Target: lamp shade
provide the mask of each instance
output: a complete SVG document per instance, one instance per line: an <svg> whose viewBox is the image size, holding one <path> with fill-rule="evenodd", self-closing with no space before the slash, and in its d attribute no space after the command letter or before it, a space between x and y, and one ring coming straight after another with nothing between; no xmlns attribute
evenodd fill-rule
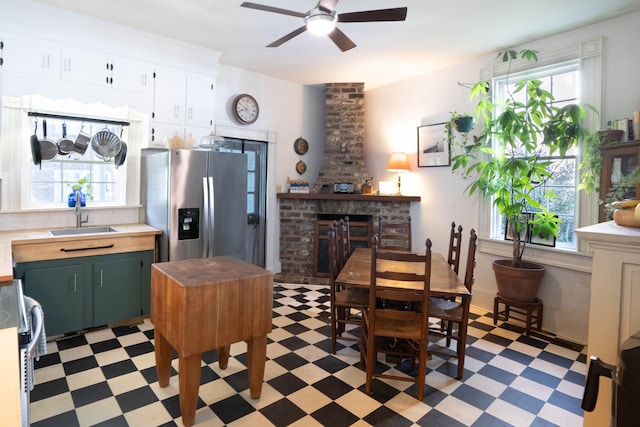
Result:
<svg viewBox="0 0 640 427"><path fill-rule="evenodd" d="M393 152L386 168L387 171L396 172L403 172L410 171L410 167L408 159L406 153L400 152Z"/></svg>

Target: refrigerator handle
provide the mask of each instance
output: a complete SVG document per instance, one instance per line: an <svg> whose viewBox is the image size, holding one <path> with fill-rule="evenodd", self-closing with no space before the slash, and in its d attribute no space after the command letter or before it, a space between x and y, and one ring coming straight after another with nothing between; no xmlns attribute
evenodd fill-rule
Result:
<svg viewBox="0 0 640 427"><path fill-rule="evenodd" d="M215 201L214 186L213 177L209 176L208 178L209 184L209 190L210 208L208 220L209 222L209 228L210 228L208 236L209 240L209 246L210 256L214 256L214 251L215 223Z"/></svg>
<svg viewBox="0 0 640 427"><path fill-rule="evenodd" d="M202 243L202 257L204 258L208 257L209 253L209 209L210 208L209 195L210 193L208 187L207 177L203 177L203 208L202 229L202 233L201 237Z"/></svg>

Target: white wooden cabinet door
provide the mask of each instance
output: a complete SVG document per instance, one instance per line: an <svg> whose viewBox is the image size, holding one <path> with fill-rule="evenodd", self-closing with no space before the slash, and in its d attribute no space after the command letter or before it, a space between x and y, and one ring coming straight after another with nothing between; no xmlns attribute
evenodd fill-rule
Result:
<svg viewBox="0 0 640 427"><path fill-rule="evenodd" d="M59 48L52 46L43 43L15 37L4 37L2 40L2 70L5 71L21 73L51 78L59 78L60 74L60 62L61 52Z"/></svg>
<svg viewBox="0 0 640 427"><path fill-rule="evenodd" d="M112 63L113 67L111 74L112 79L111 84L113 88L140 92L149 93L153 92L153 64L122 57L113 57Z"/></svg>
<svg viewBox="0 0 640 427"><path fill-rule="evenodd" d="M213 126L215 117L215 102L214 89L215 79L211 76L189 73L186 80L186 99L187 103L186 122L186 126L192 126L210 128Z"/></svg>
<svg viewBox="0 0 640 427"><path fill-rule="evenodd" d="M112 63L110 55L85 49L73 48L65 48L62 52L62 71L61 75L62 79L74 82L91 84L104 87L108 87L111 83L112 67Z"/></svg>
<svg viewBox="0 0 640 427"><path fill-rule="evenodd" d="M172 68L158 67L155 72L154 83L154 122L158 122L176 124L184 126L185 121L186 99L185 91L186 79L186 74L184 71Z"/></svg>
<svg viewBox="0 0 640 427"><path fill-rule="evenodd" d="M185 136L185 129L183 125L179 124L170 124L166 123L154 122L151 127L151 133L149 146L154 147L164 147L165 145L163 141L165 137L168 139L175 135L184 138ZM196 143L198 142L196 139Z"/></svg>

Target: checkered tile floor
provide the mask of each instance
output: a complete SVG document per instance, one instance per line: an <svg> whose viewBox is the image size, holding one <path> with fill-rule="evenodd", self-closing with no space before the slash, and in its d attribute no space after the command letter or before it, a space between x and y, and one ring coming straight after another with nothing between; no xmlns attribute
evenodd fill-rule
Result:
<svg viewBox="0 0 640 427"><path fill-rule="evenodd" d="M249 395L246 365L246 344L233 344L227 369L219 370L214 351L203 355L198 407L194 424L205 426L367 426L581 426L583 413L580 407L586 370L586 359L579 349L571 349L538 337L525 338L522 327L500 323L494 328L490 314L474 309L470 323L464 380L455 381L456 363L434 357L428 363L427 388L423 402L416 401L415 384L400 381L374 380L372 396L364 393L364 371L360 368L357 343L340 347L337 355L331 356L328 321L328 289L319 286L275 284L273 319L273 330L269 336L265 377L260 400L252 400ZM177 359L173 359L173 368L169 387L160 388L156 378L153 339L153 326L148 319L138 325L102 329L48 343L48 353L36 365L36 385L31 395L31 426L181 426L178 393ZM379 360L380 369L386 368L382 354ZM403 364L387 368L404 370Z"/></svg>

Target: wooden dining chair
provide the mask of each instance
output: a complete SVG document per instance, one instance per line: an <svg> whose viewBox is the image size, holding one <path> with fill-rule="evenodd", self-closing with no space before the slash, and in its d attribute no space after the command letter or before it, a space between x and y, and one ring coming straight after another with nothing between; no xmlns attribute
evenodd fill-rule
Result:
<svg viewBox="0 0 640 427"><path fill-rule="evenodd" d="M411 251L412 245L411 232L411 218L409 217L407 222L403 223L399 223L383 222L381 214L378 219L378 229L379 249L387 249Z"/></svg>
<svg viewBox="0 0 640 427"><path fill-rule="evenodd" d="M417 398L423 400L426 372L428 337L428 325L431 267L431 241L426 239L426 254L418 254L407 252L378 250L379 239L375 235L372 240L371 284L368 307L365 312L361 334L361 361L366 367L366 392L371 393L372 381L374 377L416 382L417 388ZM416 377L405 375L397 375L381 372L376 368L377 355L381 348L386 353L418 359L418 372ZM387 281L392 281L402 286L402 282L422 282L422 289L415 291L404 289L397 289L381 286ZM384 347L380 344L386 340L391 340L395 345Z"/></svg>
<svg viewBox="0 0 640 427"><path fill-rule="evenodd" d="M451 226L450 237L448 253L447 261L456 274L458 274L459 270L460 257L461 253L461 246L463 226L459 225L456 231L456 223L452 221Z"/></svg>
<svg viewBox="0 0 640 427"><path fill-rule="evenodd" d="M344 335L347 324L361 326L362 322L362 312L369 302L367 289L346 288L335 282L341 268L338 261L339 247L338 231L333 224L330 224L328 232L329 246L328 244L330 271L330 308L331 344L332 354L336 354L337 342L338 339L348 341L359 342L359 338Z"/></svg>
<svg viewBox="0 0 640 427"><path fill-rule="evenodd" d="M351 241L349 223L349 217L345 216L339 220L337 225L338 237L339 262L340 268L342 268L351 254Z"/></svg>
<svg viewBox="0 0 640 427"><path fill-rule="evenodd" d="M439 298L431 298L429 318L438 319L446 325L444 329L440 327L431 327L429 332L434 344L429 346L429 353L448 358L456 358L458 362L456 379L461 379L464 372L464 363L466 350L467 332L471 298L471 294L454 300L450 300ZM471 228L464 282L466 288L471 293L474 280L475 258L477 243L477 236L475 230ZM457 342L454 350L450 348L452 339ZM445 345L437 344L444 337Z"/></svg>

